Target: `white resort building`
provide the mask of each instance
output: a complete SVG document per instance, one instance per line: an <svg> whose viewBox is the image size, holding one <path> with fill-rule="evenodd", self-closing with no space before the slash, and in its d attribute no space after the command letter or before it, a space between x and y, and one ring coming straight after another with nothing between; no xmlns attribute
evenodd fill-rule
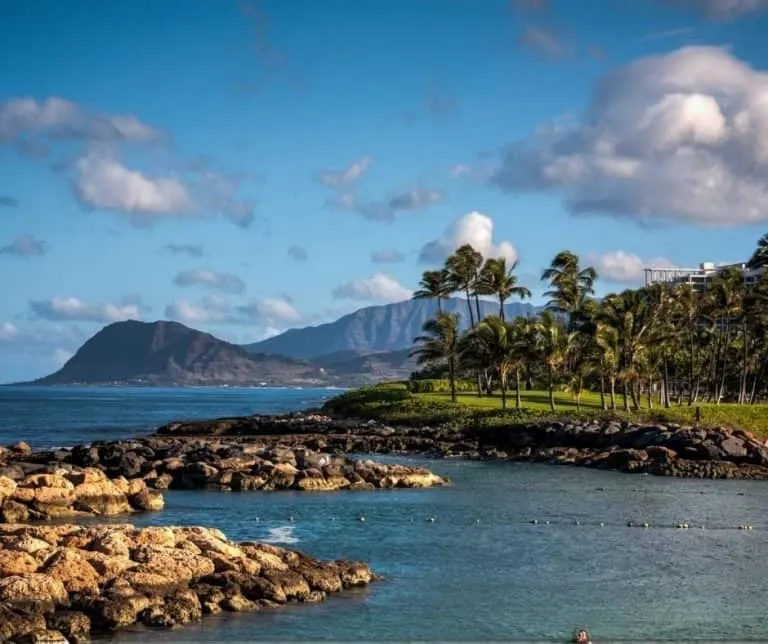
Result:
<svg viewBox="0 0 768 644"><path fill-rule="evenodd" d="M693 269L679 268L644 268L644 279L646 287L653 284L690 284L697 290L703 290L711 279L727 268L735 268L741 271L746 284L753 284L758 281L764 270L763 268L755 269L750 269L743 263L739 264L717 265L711 262L700 263L698 268Z"/></svg>

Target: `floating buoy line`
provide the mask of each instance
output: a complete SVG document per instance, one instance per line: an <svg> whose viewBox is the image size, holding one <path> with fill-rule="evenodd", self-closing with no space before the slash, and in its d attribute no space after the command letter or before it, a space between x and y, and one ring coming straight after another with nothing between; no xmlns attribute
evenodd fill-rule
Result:
<svg viewBox="0 0 768 644"><path fill-rule="evenodd" d="M507 521L503 519L502 523L510 525L523 525L527 524L531 526L585 528L595 527L600 528L627 528L632 529L655 530L659 529L724 531L728 530L747 531L756 531L768 530L768 526L755 526L749 523L737 523L733 525L719 524L710 525L699 522L692 522L686 521L669 523L665 522L656 523L648 520L629 520L622 523L616 522L592 521L581 519L563 519L559 520L532 518L528 519L518 518ZM290 515L282 519L264 519L258 516L253 518L254 522L267 523L273 523L283 521L291 523L301 523L300 517ZM433 524L439 523L437 515L425 515L420 518L426 523ZM368 523L366 516L360 514L353 516L355 522L362 523ZM471 525L481 525L481 518L476 517L466 520ZM336 521L338 517L329 515L328 520ZM409 516L408 522L414 523L414 516ZM488 520L483 518L484 526L489 524ZM454 523L448 520L448 524Z"/></svg>

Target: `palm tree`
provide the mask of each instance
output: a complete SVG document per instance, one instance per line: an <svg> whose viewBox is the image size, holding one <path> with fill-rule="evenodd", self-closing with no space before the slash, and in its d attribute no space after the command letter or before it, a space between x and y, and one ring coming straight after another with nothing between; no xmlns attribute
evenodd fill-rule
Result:
<svg viewBox="0 0 768 644"><path fill-rule="evenodd" d="M500 314L501 321L505 321L505 312L504 307L506 300L514 296L524 299L532 297L529 289L518 284L518 278L515 272L517 265L516 260L509 267L505 258L488 258L480 273L475 291L481 295L494 295L499 299Z"/></svg>
<svg viewBox="0 0 768 644"><path fill-rule="evenodd" d="M409 356L416 357L418 365L430 363L447 363L449 372L451 400L456 403L456 375L459 357L459 348L460 328L458 315L454 313L444 313L439 313L432 319L427 320L422 327L424 334L415 338L414 344L418 345L409 351Z"/></svg>
<svg viewBox="0 0 768 644"><path fill-rule="evenodd" d="M541 277L542 281L548 281L550 288L544 295L550 299L546 306L550 310L572 316L580 309L587 298L594 294L594 284L598 276L594 268L590 267L581 268L579 256L569 251L562 251L555 256L549 268L544 270ZM569 331L572 325L569 321Z"/></svg>
<svg viewBox="0 0 768 644"><path fill-rule="evenodd" d="M424 271L419 285L419 289L412 295L413 299L433 299L437 301L438 312L442 314L442 300L447 299L450 295L451 289L447 270L444 269L440 270L432 270Z"/></svg>
<svg viewBox="0 0 768 644"><path fill-rule="evenodd" d="M465 295L469 312L470 327L474 327L481 317L477 298L476 287L480 269L483 262L483 256L468 243L458 248L446 261L445 267L453 290L458 291L463 291ZM472 297L475 294L477 319L475 322L474 312L472 306Z"/></svg>
<svg viewBox="0 0 768 644"><path fill-rule="evenodd" d="M480 357L486 367L491 369L498 374L502 400L502 408L506 410L509 373L519 365L521 354L520 337L518 333L518 327L506 322L499 316L488 316L464 337L460 343L460 355L468 357L470 362ZM519 375L517 378L519 393ZM516 371L519 374L519 366Z"/></svg>
<svg viewBox="0 0 768 644"><path fill-rule="evenodd" d="M764 268L768 268L768 234L764 234L758 241L757 248L756 248L746 266L751 269Z"/></svg>
<svg viewBox="0 0 768 644"><path fill-rule="evenodd" d="M537 353L542 362L546 365L550 407L552 412L556 411L554 396L554 386L556 374L565 362L567 358L570 341L569 335L566 329L558 319L549 311L545 311L538 320L537 327Z"/></svg>
<svg viewBox="0 0 768 644"><path fill-rule="evenodd" d="M601 387L601 406L605 411L606 407L604 396L604 379L608 377L610 389L610 410L616 410L615 386L620 364L621 347L620 346L618 330L610 325L603 323L599 323L597 327L596 336L596 342L599 349Z"/></svg>

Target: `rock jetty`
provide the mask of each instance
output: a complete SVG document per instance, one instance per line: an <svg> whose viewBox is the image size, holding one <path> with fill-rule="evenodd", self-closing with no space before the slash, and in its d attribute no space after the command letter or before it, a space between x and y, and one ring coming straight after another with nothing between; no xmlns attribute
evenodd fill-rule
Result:
<svg viewBox="0 0 768 644"><path fill-rule="evenodd" d="M52 468L46 473L35 473L27 474L21 465L0 467L0 522L11 523L20 523L29 521L97 516L109 516L133 512L161 510L164 506L162 493L148 487L144 480L135 478L130 480L120 476L110 480L101 469L87 468L75 470Z"/></svg>
<svg viewBox="0 0 768 644"><path fill-rule="evenodd" d="M289 447L305 446L336 452L419 454L435 458L459 458L525 461L577 465L627 472L682 477L768 479L768 443L744 431L724 428L699 428L671 423L639 424L623 421L574 420L570 419L510 423L503 427L458 430L438 427L391 427L369 420L342 418L316 413L279 416L254 416L168 424L158 429L157 434L163 436L255 437L267 444L278 442Z"/></svg>
<svg viewBox="0 0 768 644"><path fill-rule="evenodd" d="M28 452L22 455L6 457L6 466L0 470L9 480L9 486L19 479L18 490L31 478L26 472L57 472L57 483L64 487L67 480L78 480L87 472L102 484L126 488L129 502L140 509L157 509L152 505L160 503L157 490L172 489L223 489L236 491L257 490L267 491L284 490L314 491L367 490L382 488L420 488L445 485L446 480L423 468L354 459L339 451L322 451L300 444L291 449L277 441L248 441L232 438L203 437L199 438L154 436L134 440L103 442L52 451ZM34 474L38 481L53 482L49 474Z"/></svg>
<svg viewBox="0 0 768 644"><path fill-rule="evenodd" d="M59 525L33 526L0 524L0 642L86 642L91 634L115 631L135 624L157 628L173 628L223 611L242 612L300 602L317 602L344 589L368 584L377 578L366 564L346 561L322 562L304 554L254 542L232 543L219 530L199 527L157 527L137 528L131 525L97 526Z"/></svg>

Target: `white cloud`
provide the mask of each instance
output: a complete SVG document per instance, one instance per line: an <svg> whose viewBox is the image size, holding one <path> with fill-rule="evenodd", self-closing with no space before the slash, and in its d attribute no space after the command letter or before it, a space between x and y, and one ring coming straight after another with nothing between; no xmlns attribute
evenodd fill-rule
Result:
<svg viewBox="0 0 768 644"><path fill-rule="evenodd" d="M37 317L54 321L70 321L111 322L133 319L141 319L140 305L135 303L107 304L89 304L75 297L54 297L49 300L30 302L30 306Z"/></svg>
<svg viewBox="0 0 768 644"><path fill-rule="evenodd" d="M377 273L369 278L362 278L351 281L336 287L331 294L337 299L347 299L386 303L407 300L412 296L412 292L392 277L382 273Z"/></svg>
<svg viewBox="0 0 768 644"><path fill-rule="evenodd" d="M190 269L178 273L174 279L175 284L181 286L193 286L197 285L206 287L228 293L242 293L245 289L245 283L241 278L233 274L221 273L206 269Z"/></svg>
<svg viewBox="0 0 768 644"><path fill-rule="evenodd" d="M636 254L617 249L600 255L593 254L586 257L586 262L597 270L600 279L620 284L638 285L642 282L645 268L674 268L675 264L662 257L653 258L645 260Z"/></svg>
<svg viewBox="0 0 768 644"><path fill-rule="evenodd" d="M169 253L180 255L186 255L190 257L203 257L205 253L202 245L184 244L178 244L170 243L165 245L165 248Z"/></svg>
<svg viewBox="0 0 768 644"><path fill-rule="evenodd" d="M768 73L752 69L724 49L712 47L686 47L665 55L644 58L609 73L597 84L590 107L581 121L569 126L560 126L509 147L493 182L506 191L549 190L561 194L571 213L601 213L641 220L673 220L708 226L731 226L768 221Z"/></svg>
<svg viewBox="0 0 768 644"><path fill-rule="evenodd" d="M166 317L180 321L191 326L209 324L249 325L258 324L264 327L284 328L286 324L301 321L301 315L287 298L267 298L251 301L243 305L233 307L226 300L219 296L210 296L196 303L182 298L167 306L165 310Z"/></svg>
<svg viewBox="0 0 768 644"><path fill-rule="evenodd" d="M300 321L302 316L290 301L285 298L264 298L264 299L252 301L244 306L238 307L238 311L250 320L258 320L264 323L269 327L279 327L286 324Z"/></svg>
<svg viewBox="0 0 768 644"><path fill-rule="evenodd" d="M0 247L0 255L4 254L15 255L19 257L26 258L37 256L41 256L45 254L47 250L47 242L37 239L32 235L25 235L14 240L8 245Z"/></svg>
<svg viewBox="0 0 768 644"><path fill-rule="evenodd" d="M79 198L83 203L91 207L122 212L134 215L160 215L181 214L189 212L193 209L193 203L184 183L179 178L152 178L134 170L130 170L113 158L93 154L89 154L78 161L76 165L77 172L76 191Z"/></svg>
<svg viewBox="0 0 768 644"><path fill-rule="evenodd" d="M8 341L16 338L19 334L19 330L13 323L5 321L7 322L0 323L0 341Z"/></svg>
<svg viewBox="0 0 768 644"><path fill-rule="evenodd" d="M130 216L136 225L151 225L160 217L178 218L183 216L222 215L240 227L247 227L254 219L255 204L251 200L238 198L236 192L243 178L208 171L200 173L194 178L186 181L179 177L152 177L136 170L129 169L113 156L91 152L76 162L75 192L81 202L88 207L109 210Z"/></svg>
<svg viewBox="0 0 768 644"><path fill-rule="evenodd" d="M157 130L143 123L133 115L106 115L89 112L71 101L57 97L52 97L42 101L29 97L15 97L0 103L0 140L10 140L24 135L49 134L61 138L85 139L94 141L151 140L159 138L160 134Z"/></svg>
<svg viewBox="0 0 768 644"><path fill-rule="evenodd" d="M59 367L63 366L74 354L74 352L65 349L59 348L55 348L52 356L54 364Z"/></svg>
<svg viewBox="0 0 768 644"><path fill-rule="evenodd" d="M519 44L537 53L552 58L559 58L567 55L568 51L566 46L559 35L550 29L529 24L524 27L522 34L518 38Z"/></svg>
<svg viewBox="0 0 768 644"><path fill-rule="evenodd" d="M443 236L424 245L419 253L419 261L423 263L434 264L443 262L451 253L464 244L470 244L485 257L503 257L510 263L517 260L518 254L514 246L509 241L494 242L493 235L494 222L490 216L475 211L467 214L458 219L448 228Z"/></svg>
<svg viewBox="0 0 768 644"><path fill-rule="evenodd" d="M167 318L173 319L189 325L202 324L228 321L229 311L229 305L223 298L216 296L203 298L200 302L195 303L183 298L177 300L172 304L166 306L165 313Z"/></svg>
<svg viewBox="0 0 768 644"><path fill-rule="evenodd" d="M345 170L324 170L317 173L317 180L328 188L337 188L358 181L365 173L372 163L372 158L368 155L366 155L353 162Z"/></svg>

